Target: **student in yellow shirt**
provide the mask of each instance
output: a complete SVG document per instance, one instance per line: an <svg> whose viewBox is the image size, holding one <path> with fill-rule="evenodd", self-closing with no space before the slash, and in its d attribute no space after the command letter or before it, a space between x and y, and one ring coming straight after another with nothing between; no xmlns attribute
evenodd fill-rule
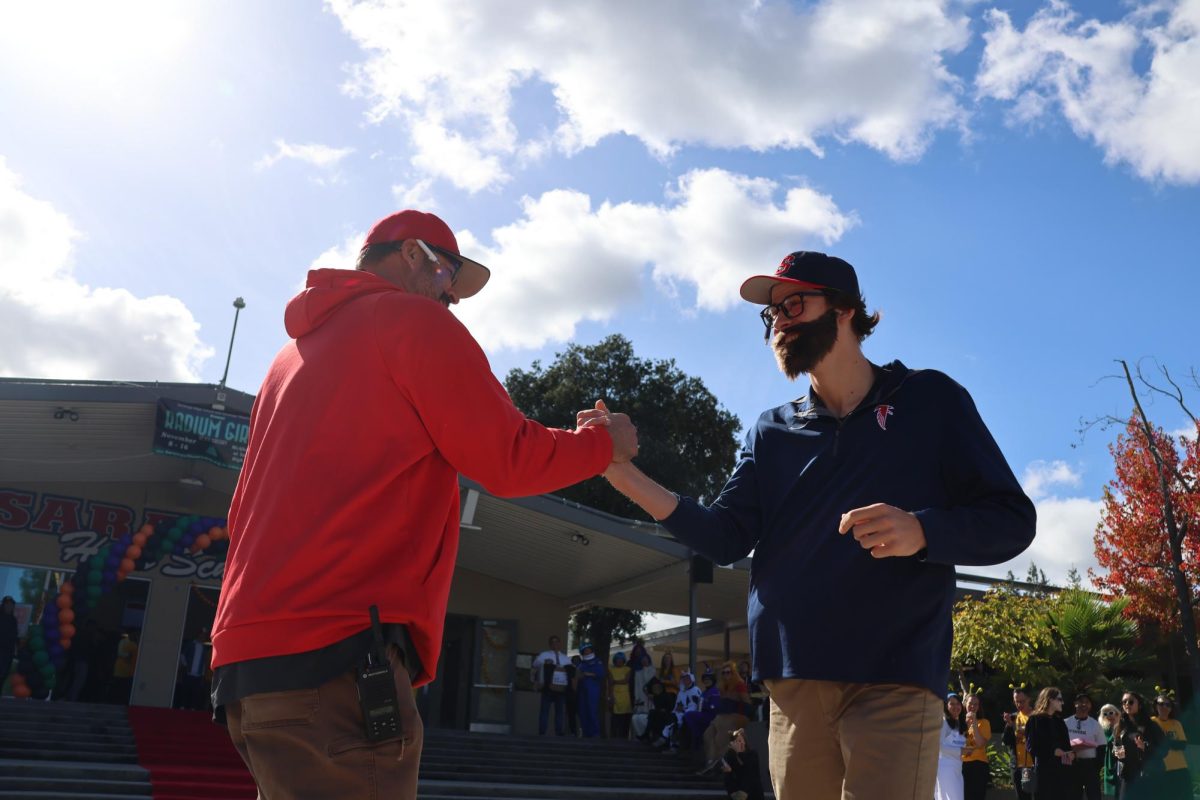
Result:
<svg viewBox="0 0 1200 800"><path fill-rule="evenodd" d="M1029 694L1024 685L1013 686L1013 702L1016 709L1016 713L1004 712L1005 728L1003 734L1003 743L1013 751L1013 780L1018 800L1032 800L1031 795L1020 790L1020 779L1021 769L1034 766L1034 760L1027 748L1025 731L1032 711Z"/></svg>
<svg viewBox="0 0 1200 800"><path fill-rule="evenodd" d="M117 646L116 655L113 667L109 693L109 702L128 705L137 661L138 647L137 642L128 630L122 634Z"/></svg>
<svg viewBox="0 0 1200 800"><path fill-rule="evenodd" d="M608 674L608 689L612 726L612 736L617 739L628 739L633 710L630 686L632 669L626 664L626 655L622 652L617 652L612 659L613 665Z"/></svg>
<svg viewBox="0 0 1200 800"><path fill-rule="evenodd" d="M965 719L967 727L966 742L962 757L963 764L964 796L965 800L985 800L989 776L987 747L992 735L990 723L981 713L981 700L977 694L967 694L965 703L966 715Z"/></svg>
<svg viewBox="0 0 1200 800"><path fill-rule="evenodd" d="M1185 755L1187 740L1182 724L1176 718L1176 706L1173 698L1165 693L1160 693L1155 699L1156 715L1151 718L1164 733L1165 739L1160 752L1164 753L1163 758L1165 773L1157 777L1156 782L1159 786L1158 796L1163 800L1192 800L1192 791L1190 773Z"/></svg>

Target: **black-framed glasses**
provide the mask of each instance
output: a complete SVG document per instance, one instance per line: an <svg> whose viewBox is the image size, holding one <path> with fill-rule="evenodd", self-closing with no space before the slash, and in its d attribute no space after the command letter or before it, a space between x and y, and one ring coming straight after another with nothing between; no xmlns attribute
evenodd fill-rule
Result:
<svg viewBox="0 0 1200 800"><path fill-rule="evenodd" d="M766 338L768 338L777 318L781 314L787 319L792 319L802 316L805 310L805 297L829 297L829 291L799 291L785 297L780 303L767 305L760 313L760 317L766 328Z"/></svg>
<svg viewBox="0 0 1200 800"><path fill-rule="evenodd" d="M458 274L462 267L462 260L454 254L446 250L435 245L428 244L422 240L418 239L418 243L421 244L428 254L432 256L432 260L436 263L442 263L443 258L451 271L451 278L452 284L457 278Z"/></svg>
<svg viewBox="0 0 1200 800"><path fill-rule="evenodd" d="M1121 701L1122 706L1126 706L1135 705L1137 702L1137 700L1133 698L1128 698Z"/></svg>

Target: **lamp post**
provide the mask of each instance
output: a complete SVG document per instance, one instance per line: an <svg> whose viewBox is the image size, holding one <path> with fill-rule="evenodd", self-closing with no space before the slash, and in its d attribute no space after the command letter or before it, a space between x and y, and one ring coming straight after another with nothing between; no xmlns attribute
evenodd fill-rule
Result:
<svg viewBox="0 0 1200 800"><path fill-rule="evenodd" d="M235 309L235 315L224 373L219 385L220 389L225 387L229 369L236 332L237 323L240 312L246 305L242 297L238 297L232 302Z"/></svg>

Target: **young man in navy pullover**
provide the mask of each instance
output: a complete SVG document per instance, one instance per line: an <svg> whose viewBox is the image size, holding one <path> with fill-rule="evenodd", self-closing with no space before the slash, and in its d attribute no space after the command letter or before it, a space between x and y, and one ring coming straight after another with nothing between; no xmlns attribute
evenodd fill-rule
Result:
<svg viewBox="0 0 1200 800"><path fill-rule="evenodd" d="M1004 563L1026 549L1035 535L1035 512L965 390L946 375L932 370L910 370L898 361L880 366L866 360L860 345L879 321L878 312L868 316L854 269L844 260L819 253L799 252L786 256L775 275L750 277L741 287L742 298L765 307L761 315L779 366L791 378L807 373L812 387L803 397L763 413L748 432L738 463L719 497L708 507L665 490L629 463L610 466L606 477L691 548L723 565L754 553L748 604L755 679L764 681L771 694L770 767L778 800L887 800L932 797L936 778L943 694L948 678L956 566Z"/></svg>

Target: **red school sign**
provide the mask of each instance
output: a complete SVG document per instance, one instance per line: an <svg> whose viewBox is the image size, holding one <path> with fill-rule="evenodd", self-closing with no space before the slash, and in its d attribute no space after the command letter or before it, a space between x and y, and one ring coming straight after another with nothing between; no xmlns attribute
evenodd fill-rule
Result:
<svg viewBox="0 0 1200 800"><path fill-rule="evenodd" d="M60 560L65 564L84 560L97 552L105 542L118 539L146 524L157 527L164 523L170 523L182 517L180 512L145 508L142 512L140 521L134 509L128 506L96 500L0 487L0 530L37 533L58 536L60 543ZM144 571L157 570L169 577L221 578L225 560L209 556L175 553L154 564L147 564Z"/></svg>

